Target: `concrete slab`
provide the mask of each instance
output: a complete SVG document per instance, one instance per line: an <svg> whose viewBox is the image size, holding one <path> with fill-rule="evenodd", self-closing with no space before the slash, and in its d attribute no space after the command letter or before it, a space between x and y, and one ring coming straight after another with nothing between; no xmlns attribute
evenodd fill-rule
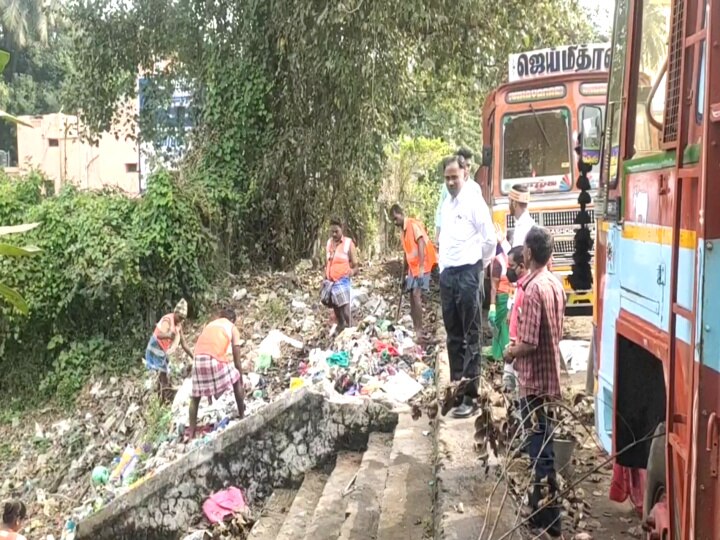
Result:
<svg viewBox="0 0 720 540"><path fill-rule="evenodd" d="M393 437L390 433L372 433L369 438L367 449L364 453L353 490L348 496L345 518L338 540L376 540L383 495L385 489Z"/></svg>
<svg viewBox="0 0 720 540"><path fill-rule="evenodd" d="M248 536L248 540L275 540L280 529L281 528L292 505L298 490L290 489L276 489L268 500L261 513L260 517L253 526Z"/></svg>
<svg viewBox="0 0 720 540"><path fill-rule="evenodd" d="M305 540L337 540L345 519L345 510L348 500L342 495L358 472L362 458L362 454L357 452L340 452L337 456L336 464L325 486L305 536Z"/></svg>
<svg viewBox="0 0 720 540"><path fill-rule="evenodd" d="M444 417L438 416L436 435L436 452L435 471L437 487L434 510L435 540L478 540L484 527L484 540L497 539L513 529L518 510L510 494L505 497L506 485L504 481L498 481L501 464L491 459L487 468L481 464L474 449L474 417L469 419L456 419L448 415ZM442 397L444 389L450 382L450 373L447 353L444 349L438 354L436 367L438 394ZM444 341L444 329L437 336ZM495 532L489 536L494 526Z"/></svg>
<svg viewBox="0 0 720 540"><path fill-rule="evenodd" d="M393 446L390 456L388 475L383 496L377 540L418 540L429 537L432 531L433 475L433 443L432 430L425 416L415 422L412 418L408 407L399 414L399 421L394 435ZM428 431L432 432L426 436L422 433Z"/></svg>

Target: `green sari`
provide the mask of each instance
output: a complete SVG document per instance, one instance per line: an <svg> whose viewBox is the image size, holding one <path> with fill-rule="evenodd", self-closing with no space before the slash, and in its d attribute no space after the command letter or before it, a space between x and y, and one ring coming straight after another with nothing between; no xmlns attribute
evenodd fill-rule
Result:
<svg viewBox="0 0 720 540"><path fill-rule="evenodd" d="M492 358L497 361L502 361L504 351L510 341L509 333L508 312L508 303L509 295L506 293L496 293L496 308L495 323L491 324L493 332L492 347Z"/></svg>

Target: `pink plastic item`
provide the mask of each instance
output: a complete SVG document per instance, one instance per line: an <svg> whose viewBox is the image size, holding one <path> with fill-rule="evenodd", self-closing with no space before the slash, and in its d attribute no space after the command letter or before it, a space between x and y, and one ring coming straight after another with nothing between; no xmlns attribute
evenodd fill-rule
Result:
<svg viewBox="0 0 720 540"><path fill-rule="evenodd" d="M231 487L223 491L218 492L210 496L203 504L203 511L208 520L213 524L221 522L227 517L245 508L246 504L242 491L235 487Z"/></svg>

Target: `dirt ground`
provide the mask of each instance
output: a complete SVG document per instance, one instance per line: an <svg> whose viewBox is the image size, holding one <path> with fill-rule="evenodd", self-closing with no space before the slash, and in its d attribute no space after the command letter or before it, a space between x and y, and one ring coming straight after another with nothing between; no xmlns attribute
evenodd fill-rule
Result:
<svg viewBox="0 0 720 540"><path fill-rule="evenodd" d="M580 483L588 509L587 516L583 519L585 527L577 527L590 533L595 540L616 540L639 537L640 519L629 500L622 503L613 502L609 498L612 468L610 464ZM572 476L577 479L607 460L608 455L588 439L582 447L576 450L576 465ZM565 339L575 339L590 340L592 329L592 317L566 317L565 322ZM579 372L563 378L563 385L573 394L585 391L586 381L586 372ZM594 434L594 426L587 426L591 428Z"/></svg>

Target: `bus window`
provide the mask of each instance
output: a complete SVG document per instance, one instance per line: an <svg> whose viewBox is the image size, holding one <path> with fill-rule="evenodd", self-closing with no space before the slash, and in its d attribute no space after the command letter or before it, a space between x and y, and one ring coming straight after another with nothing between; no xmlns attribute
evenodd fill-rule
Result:
<svg viewBox="0 0 720 540"><path fill-rule="evenodd" d="M623 91L627 43L628 17L629 0L617 0L614 27L614 32L612 48L612 61L608 92L608 120L606 128L606 140L610 140L610 144L603 148L601 183L606 184L612 189L616 187L618 179L618 162L620 151L620 135L623 100Z"/></svg>
<svg viewBox="0 0 720 540"><path fill-rule="evenodd" d="M585 163L593 165L597 164L599 160L605 113L605 106L601 105L584 105L579 108L580 129L583 139L583 154L582 158Z"/></svg>
<svg viewBox="0 0 720 540"><path fill-rule="evenodd" d="M701 46L700 63L699 70L696 106L696 119L698 124L702 124L705 101L706 54L706 42L704 39ZM705 9L703 13L703 28L706 27L707 16L709 7L709 4L706 0Z"/></svg>
<svg viewBox="0 0 720 540"><path fill-rule="evenodd" d="M629 157L637 157L660 151L661 129L663 120L666 83L666 71L665 64L667 59L671 9L671 0L642 0L642 11L639 59L640 63L636 89L635 130L634 146Z"/></svg>
<svg viewBox="0 0 720 540"><path fill-rule="evenodd" d="M510 114L503 116L502 182L500 187L503 194L507 194L513 185L520 183L528 185L531 190L546 191L570 191L572 184L571 174L569 110L563 108L539 111L533 109L530 113Z"/></svg>

